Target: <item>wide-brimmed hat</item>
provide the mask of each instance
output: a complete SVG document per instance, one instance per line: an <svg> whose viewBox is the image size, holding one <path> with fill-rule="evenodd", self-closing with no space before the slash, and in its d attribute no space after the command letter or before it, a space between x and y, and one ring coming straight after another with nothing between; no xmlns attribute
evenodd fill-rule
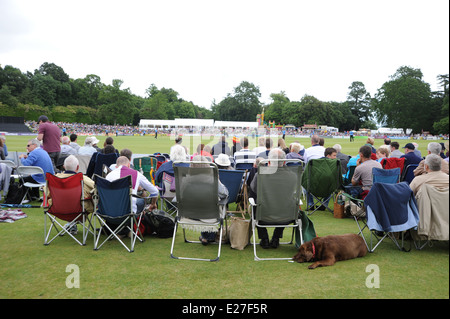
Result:
<svg viewBox="0 0 450 319"><path fill-rule="evenodd" d="M230 160L228 155L221 153L223 154L219 154L219 156L215 159L215 163L218 165L223 166L230 166L231 164Z"/></svg>

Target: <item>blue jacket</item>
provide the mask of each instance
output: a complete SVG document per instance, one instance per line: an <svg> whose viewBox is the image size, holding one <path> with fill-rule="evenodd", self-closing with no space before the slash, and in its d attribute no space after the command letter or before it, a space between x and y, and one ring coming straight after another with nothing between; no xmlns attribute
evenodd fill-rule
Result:
<svg viewBox="0 0 450 319"><path fill-rule="evenodd" d="M383 231L398 231L395 226L406 226L412 223L415 227L418 224L413 221L409 221L408 210L412 209L416 211L417 204L412 190L406 182L402 182L396 184L378 183L374 183L370 191L364 200L365 205L370 207L373 213L377 223L381 226ZM418 215L415 211L415 215L418 221ZM406 228L404 230L411 228L411 225Z"/></svg>
<svg viewBox="0 0 450 319"><path fill-rule="evenodd" d="M27 166L38 166L42 168L44 172L44 174L48 172L49 173L54 174L54 170L53 166L52 161L47 152L39 147L29 153L27 159L22 159L22 165ZM36 174L31 176L36 182L41 183L45 183L45 176L41 174Z"/></svg>

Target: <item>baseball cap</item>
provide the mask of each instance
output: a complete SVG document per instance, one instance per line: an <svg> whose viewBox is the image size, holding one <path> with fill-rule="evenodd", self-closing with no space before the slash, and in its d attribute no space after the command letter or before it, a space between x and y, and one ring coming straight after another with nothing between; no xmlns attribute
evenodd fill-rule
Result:
<svg viewBox="0 0 450 319"><path fill-rule="evenodd" d="M403 148L407 148L413 150L415 150L415 146L411 143L407 143Z"/></svg>

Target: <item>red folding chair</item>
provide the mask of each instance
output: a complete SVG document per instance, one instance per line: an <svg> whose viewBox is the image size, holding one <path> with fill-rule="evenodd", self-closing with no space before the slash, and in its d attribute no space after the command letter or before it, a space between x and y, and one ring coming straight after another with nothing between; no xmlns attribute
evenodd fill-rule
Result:
<svg viewBox="0 0 450 319"><path fill-rule="evenodd" d="M93 233L93 228L89 218L86 217L89 213L85 211L84 204L85 199L83 192L83 173L78 173L68 177L62 178L57 177L49 173L46 173L46 180L48 193L45 196L44 210L45 218L45 236L44 245L48 245L57 237L67 234L76 241L79 245L85 245L87 236L89 232ZM82 243L75 236L76 234L70 230L77 229L77 224L81 224L83 232ZM53 227L57 233L53 238L49 240ZM51 225L47 229L47 218L51 220ZM59 220L65 221L68 223L63 226ZM62 229L58 230L58 225Z"/></svg>

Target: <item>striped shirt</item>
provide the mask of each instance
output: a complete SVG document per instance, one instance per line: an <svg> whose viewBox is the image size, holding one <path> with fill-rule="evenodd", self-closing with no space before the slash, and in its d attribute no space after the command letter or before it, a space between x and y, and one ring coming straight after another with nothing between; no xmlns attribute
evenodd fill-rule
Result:
<svg viewBox="0 0 450 319"><path fill-rule="evenodd" d="M234 153L234 159L236 164L241 163L254 163L256 158L256 153L248 149L242 149L239 151Z"/></svg>

